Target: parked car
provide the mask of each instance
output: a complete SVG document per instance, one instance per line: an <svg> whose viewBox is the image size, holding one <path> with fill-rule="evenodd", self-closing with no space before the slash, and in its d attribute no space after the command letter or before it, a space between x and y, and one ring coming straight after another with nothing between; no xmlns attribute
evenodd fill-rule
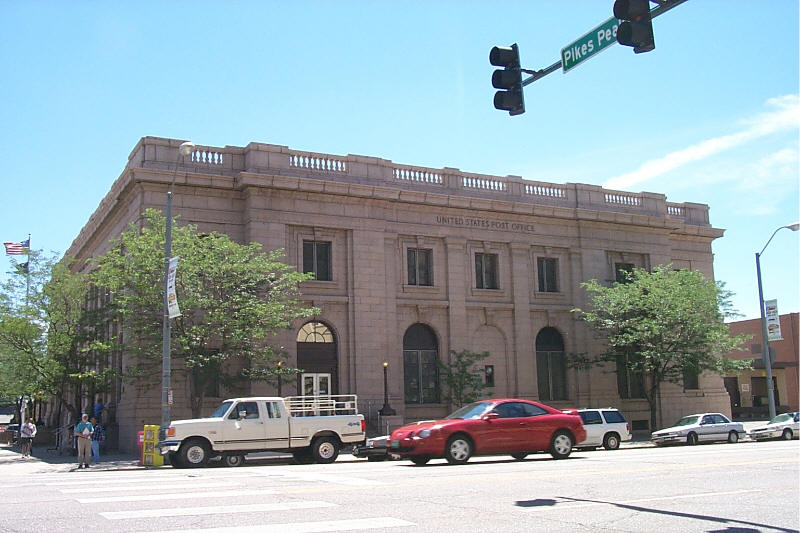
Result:
<svg viewBox="0 0 800 533"><path fill-rule="evenodd" d="M594 448L601 446L608 450L615 450L619 448L621 442L630 441L632 437L629 424L618 409L610 407L595 409L579 409L578 413L582 420L587 438L576 447L583 449Z"/></svg>
<svg viewBox="0 0 800 533"><path fill-rule="evenodd" d="M475 402L457 410L442 420L424 421L404 426L392 432L389 451L422 466L433 458L445 458L450 464L464 464L474 455L495 455L508 454L520 461L532 452L547 451L556 459L568 458L575 445L585 440L586 434L581 420L576 411L564 412L538 402L519 399L495 399Z"/></svg>
<svg viewBox="0 0 800 533"><path fill-rule="evenodd" d="M752 440L759 440L775 438L781 438L785 440L789 440L800 437L800 412L790 412L778 415L772 419L764 426L757 427L750 430L749 435Z"/></svg>
<svg viewBox="0 0 800 533"><path fill-rule="evenodd" d="M726 416L719 413L704 413L686 416L680 419L674 426L662 429L651 434L651 442L657 445L683 443L694 445L700 442L725 441L732 443L737 443L740 437L746 434L743 425L737 422L731 422Z"/></svg>
<svg viewBox="0 0 800 533"><path fill-rule="evenodd" d="M389 448L388 444L389 440L389 434L372 438L368 438L364 444L360 444L353 447L352 455L361 458L367 458L368 461L381 461L393 458L389 452Z"/></svg>

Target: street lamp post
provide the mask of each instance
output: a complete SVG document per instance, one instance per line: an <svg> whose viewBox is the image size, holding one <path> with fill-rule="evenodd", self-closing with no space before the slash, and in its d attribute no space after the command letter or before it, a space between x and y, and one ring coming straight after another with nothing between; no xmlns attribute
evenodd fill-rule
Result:
<svg viewBox="0 0 800 533"><path fill-rule="evenodd" d="M193 151L195 145L191 142L183 142L178 149L173 177L166 195L166 210L164 259L164 283L163 288L164 292L163 307L162 338L162 383L161 404L162 408L161 419L161 427L166 429L169 425L171 420L170 406L171 378L171 334L169 313L168 288L169 266L171 257L172 237L172 192L178 169L178 157L184 158Z"/></svg>
<svg viewBox="0 0 800 533"><path fill-rule="evenodd" d="M282 366L283 362L278 360L277 365L277 388L278 396L282 396Z"/></svg>
<svg viewBox="0 0 800 533"><path fill-rule="evenodd" d="M757 275L762 336L762 357L766 372L766 381L769 411L770 420L776 416L776 408L775 404L772 371L772 366L769 353L769 344L762 285L760 262L760 258L776 233L785 228L796 232L800 227L800 221L789 225L780 227L775 230L761 251L755 254Z"/></svg>
<svg viewBox="0 0 800 533"><path fill-rule="evenodd" d="M394 416L397 412L389 405L388 394L388 362L383 362L384 393L384 403L383 407L379 410L379 414L383 417L390 416Z"/></svg>

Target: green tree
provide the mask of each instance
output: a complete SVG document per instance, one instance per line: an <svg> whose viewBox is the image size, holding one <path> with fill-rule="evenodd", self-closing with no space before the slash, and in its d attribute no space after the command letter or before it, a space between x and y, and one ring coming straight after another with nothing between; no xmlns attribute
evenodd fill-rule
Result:
<svg viewBox="0 0 800 533"><path fill-rule="evenodd" d="M244 378L242 369L271 367L280 356L280 350L268 345L269 338L298 318L310 316L319 311L305 305L300 298L299 283L311 278L281 261L282 250L263 252L259 243L242 245L219 233L199 233L195 225L173 225L173 255L179 257L176 281L176 292L182 315L172 321L172 358L184 362L193 416L200 416L207 392L218 384L231 388ZM165 217L155 210L147 209L140 225L131 224L112 245L108 252L94 261L93 281L113 292L113 305L122 318L125 332L124 350L133 362L126 377L145 389L153 385L161 362Z"/></svg>
<svg viewBox="0 0 800 533"><path fill-rule="evenodd" d="M69 412L74 420L78 420L83 405L93 394L110 382L112 370L97 371L98 362L112 346L97 325L103 322L102 311L87 305L88 279L84 274L71 272L68 259L58 261L53 257L45 257L39 252L32 252L28 262L30 285L27 286L27 271L18 268L4 284L0 302L0 371L3 375L0 385L4 397L25 395L40 400L55 396Z"/></svg>
<svg viewBox="0 0 800 533"><path fill-rule="evenodd" d="M672 270L668 265L658 267L651 273L643 269L634 269L625 280L608 287L593 279L581 285L587 290L592 306L591 310L574 309L599 335L606 342L606 348L597 358L597 362L615 362L620 370L644 377L644 395L649 404L651 427L655 429L658 400L661 386L665 382L680 384L686 374L698 374L708 371L722 374L741 371L750 367L750 362L727 359L721 355L742 349L742 345L749 337L745 335L731 337L723 319L734 315L730 302L731 293L725 289L723 283L716 283L698 271Z"/></svg>
<svg viewBox="0 0 800 533"><path fill-rule="evenodd" d="M479 362L489 357L489 352L478 353L465 350L457 351L451 350L450 363L444 363L439 360L440 377L444 384L446 389L444 400L456 408L478 400L486 386L484 379L484 370L478 366Z"/></svg>

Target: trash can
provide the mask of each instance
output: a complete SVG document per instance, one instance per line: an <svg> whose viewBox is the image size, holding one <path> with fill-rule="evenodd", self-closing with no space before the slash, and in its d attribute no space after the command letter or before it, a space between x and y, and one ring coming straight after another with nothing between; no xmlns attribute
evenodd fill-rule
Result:
<svg viewBox="0 0 800 533"><path fill-rule="evenodd" d="M142 465L147 466L162 466L164 463L163 458L156 447L158 440L158 434L159 426L155 425L145 425L143 433L142 450Z"/></svg>

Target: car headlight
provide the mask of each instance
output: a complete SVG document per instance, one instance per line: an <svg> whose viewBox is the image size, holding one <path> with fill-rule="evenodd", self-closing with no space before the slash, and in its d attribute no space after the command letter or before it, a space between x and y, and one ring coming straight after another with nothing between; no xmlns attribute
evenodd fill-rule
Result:
<svg viewBox="0 0 800 533"><path fill-rule="evenodd" d="M430 436L432 432L431 431L430 429L423 429L416 435L421 438L426 438Z"/></svg>

